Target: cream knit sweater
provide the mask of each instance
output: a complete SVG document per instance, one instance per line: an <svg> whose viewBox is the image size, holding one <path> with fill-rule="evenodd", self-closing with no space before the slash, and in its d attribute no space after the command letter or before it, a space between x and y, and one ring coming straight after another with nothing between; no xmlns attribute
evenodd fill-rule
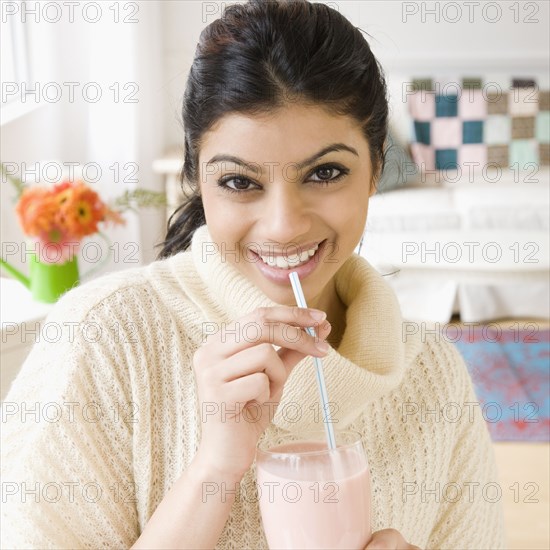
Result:
<svg viewBox="0 0 550 550"><path fill-rule="evenodd" d="M129 548L135 541L165 494L191 461L199 445L201 429L191 357L202 342L206 323L231 322L259 306L275 304L207 245L211 240L206 225L196 230L190 250L146 266L112 273L77 287L63 296L46 319L48 330L41 333L3 404L2 433L2 548ZM475 549L504 549L503 523L492 446L463 360L453 345L420 329L412 336L412 326L403 322L394 292L365 259L353 254L336 274L337 291L347 307L347 327L338 350L331 349L324 360L327 387L338 425L361 431L372 474L373 530L394 527L410 542L423 548ZM288 380L279 409L264 437L274 438L283 431L318 426L317 389L310 356L297 365ZM267 549L254 492L255 470L253 465L242 480L240 493L216 548Z"/></svg>

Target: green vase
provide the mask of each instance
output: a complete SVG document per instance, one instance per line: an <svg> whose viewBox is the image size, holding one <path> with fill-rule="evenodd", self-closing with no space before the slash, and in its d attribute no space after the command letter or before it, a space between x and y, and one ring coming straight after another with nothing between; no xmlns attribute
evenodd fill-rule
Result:
<svg viewBox="0 0 550 550"><path fill-rule="evenodd" d="M0 265L16 279L25 285L30 290L33 300L48 303L54 303L67 291L80 283L77 260L77 255L74 255L73 259L63 264L47 263L43 263L38 260L35 254L30 254L29 277L26 276L2 258L0 258Z"/></svg>
<svg viewBox="0 0 550 550"><path fill-rule="evenodd" d="M77 259L76 253L72 259L63 264L49 264L38 261L37 257L33 254L31 258L29 269L30 273L30 288L33 299L37 301L48 303L55 303L66 291L79 284L79 275Z"/></svg>
<svg viewBox="0 0 550 550"><path fill-rule="evenodd" d="M75 286L79 285L81 280L77 262L78 258L77 254L73 254L73 259L63 264L49 263L43 263L39 261L36 255L31 253L30 258L28 277L22 273L0 256L0 266L29 289L34 300L47 303L54 303L66 292ZM104 240L108 247L105 257L100 261L96 267L83 274L82 278L88 277L102 268L110 260L111 241L100 231L98 235Z"/></svg>

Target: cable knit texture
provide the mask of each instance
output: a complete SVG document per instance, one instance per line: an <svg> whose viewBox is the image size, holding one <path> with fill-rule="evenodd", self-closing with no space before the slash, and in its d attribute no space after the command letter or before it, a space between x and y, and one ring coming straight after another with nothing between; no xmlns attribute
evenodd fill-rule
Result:
<svg viewBox="0 0 550 550"><path fill-rule="evenodd" d="M201 426L192 363L193 354L204 341L206 323L230 323L259 307L276 305L217 252L205 225L195 232L190 250L146 266L112 273L74 288L62 297L45 320L51 330L35 343L3 404L2 433L2 472L3 494L1 539L3 548L127 548L133 544L167 491L190 463L200 443ZM403 321L394 291L365 259L353 254L336 273L336 290L347 308L346 329L338 349L331 349L323 361L329 397L338 426L361 431L372 475L372 529L392 527L401 532L408 541L423 548L498 549L505 548L501 504L493 489L498 481L491 442L463 360L456 348L435 333ZM277 414L262 437L276 440L281 433L319 426L318 398L312 358L300 362L289 376ZM255 465L244 475L239 494L216 548L267 549L255 494Z"/></svg>

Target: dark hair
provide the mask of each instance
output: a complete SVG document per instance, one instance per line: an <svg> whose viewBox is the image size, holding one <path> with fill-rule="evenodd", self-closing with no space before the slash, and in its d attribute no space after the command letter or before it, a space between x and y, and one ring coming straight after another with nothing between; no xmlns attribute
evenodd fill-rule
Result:
<svg viewBox="0 0 550 550"><path fill-rule="evenodd" d="M228 5L220 18L212 22L202 31L187 81L182 112L185 137L185 159L180 179L182 184L186 180L193 193L189 199L177 208L168 221L166 238L158 259L166 258L189 248L194 230L205 223L205 214L198 187L199 175L198 160L202 136L224 115L234 112L251 115L271 113L291 102L323 106L332 113L351 116L357 121L368 142L375 179L381 174L385 158L384 145L387 132L388 107L386 82L381 68L360 30L336 10L322 3L310 3L306 0L274 1L251 0L247 3Z"/></svg>

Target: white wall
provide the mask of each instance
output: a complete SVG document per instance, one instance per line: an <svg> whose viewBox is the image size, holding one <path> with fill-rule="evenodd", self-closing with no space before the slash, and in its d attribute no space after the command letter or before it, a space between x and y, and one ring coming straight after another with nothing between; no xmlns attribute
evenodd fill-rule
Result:
<svg viewBox="0 0 550 550"><path fill-rule="evenodd" d="M209 9L217 9L216 3L195 1L176 1L162 1L162 27L163 31L162 48L164 74L165 126L165 141L170 144L183 144L183 130L181 122L181 110L184 91L187 78L201 31L206 25L205 21L211 21L206 16Z"/></svg>

